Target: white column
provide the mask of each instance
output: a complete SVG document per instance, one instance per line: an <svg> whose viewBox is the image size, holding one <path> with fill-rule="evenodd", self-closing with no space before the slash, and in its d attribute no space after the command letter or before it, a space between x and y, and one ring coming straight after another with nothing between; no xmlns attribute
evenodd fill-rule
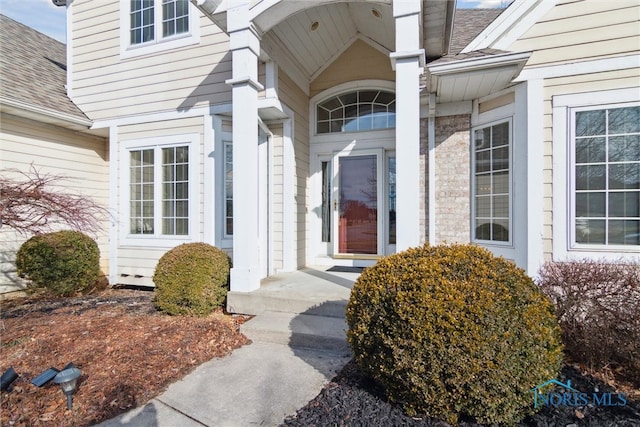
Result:
<svg viewBox="0 0 640 427"><path fill-rule="evenodd" d="M515 195L525 195L519 198L513 197L512 231L516 250L515 261L520 267L525 269L530 276L535 277L544 260L543 238L544 234L544 169L543 142L541 137L544 133L544 84L542 79L533 79L516 86L514 129L512 133L514 157L513 178L515 182Z"/></svg>
<svg viewBox="0 0 640 427"><path fill-rule="evenodd" d="M396 28L396 51L390 54L393 67L396 73L396 228L396 250L400 251L419 245L421 232L420 227L420 124L419 77L424 72L425 58L424 50L420 48L421 0L393 0L393 11Z"/></svg>
<svg viewBox="0 0 640 427"><path fill-rule="evenodd" d="M428 206L428 214L427 212L428 222L429 237L428 241L430 245L436 245L436 198L435 149L435 131L436 109L436 95L433 91L429 96L428 134Z"/></svg>
<svg viewBox="0 0 640 427"><path fill-rule="evenodd" d="M258 60L260 45L259 38L253 30L249 18L249 1L242 0L233 2L227 13L227 21L230 38L230 49L232 53L232 78L225 83L232 85L233 163L233 267L231 271L231 291L248 292L258 289L260 285L260 243L258 227L258 215L259 211L258 194L258 109L257 94L262 88L258 81Z"/></svg>

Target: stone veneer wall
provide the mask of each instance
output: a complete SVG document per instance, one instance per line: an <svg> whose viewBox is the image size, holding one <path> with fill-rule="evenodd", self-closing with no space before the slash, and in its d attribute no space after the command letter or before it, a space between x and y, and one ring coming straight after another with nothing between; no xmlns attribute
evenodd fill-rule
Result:
<svg viewBox="0 0 640 427"><path fill-rule="evenodd" d="M436 193L435 207L436 211L435 243L468 243L470 239L470 193L471 189L470 174L470 130L471 124L469 115L455 115L457 116L437 117L435 125L436 147L435 161ZM425 187L428 177L428 170L425 166ZM428 142L424 137L425 153L428 149ZM428 215L426 215L425 225L428 225ZM428 196L425 191L425 198L428 204Z"/></svg>
<svg viewBox="0 0 640 427"><path fill-rule="evenodd" d="M421 119L420 132L420 176L424 178L421 179L419 184L420 210L420 243L422 244L429 241L428 213L429 209L428 184L429 177L428 172L428 119L425 118Z"/></svg>

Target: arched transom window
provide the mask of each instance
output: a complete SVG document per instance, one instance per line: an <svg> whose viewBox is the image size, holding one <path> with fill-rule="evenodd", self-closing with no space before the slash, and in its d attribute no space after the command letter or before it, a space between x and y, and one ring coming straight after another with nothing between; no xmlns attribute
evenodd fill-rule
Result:
<svg viewBox="0 0 640 427"><path fill-rule="evenodd" d="M317 125L316 129L318 134L363 131L379 129L395 128L395 93L379 90L357 90L330 98L318 104L316 115Z"/></svg>

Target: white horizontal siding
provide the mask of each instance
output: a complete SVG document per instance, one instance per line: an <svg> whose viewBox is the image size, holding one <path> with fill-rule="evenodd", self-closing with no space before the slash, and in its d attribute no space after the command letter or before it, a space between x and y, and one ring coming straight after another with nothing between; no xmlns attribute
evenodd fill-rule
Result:
<svg viewBox="0 0 640 427"><path fill-rule="evenodd" d="M231 98L231 88L223 82L231 76L231 56L228 50L228 37L206 17L200 15L200 44L124 59L120 55L120 27L129 23L120 21L120 2L111 0L101 2L97 5L89 1L76 1L71 5L72 15L70 24L72 28L71 52L72 70L71 93L76 104L93 120L104 120L162 111L181 111L206 105L229 102Z"/></svg>
<svg viewBox="0 0 640 427"><path fill-rule="evenodd" d="M544 200L543 207L543 249L545 259L551 260L553 252L553 183L552 179L553 173L553 161L552 123L553 119L552 112L552 100L554 96L585 92L611 90L625 88L637 88L640 69L632 69L588 74L550 79L546 79L544 92L543 147L544 152L543 193ZM559 164L560 168L565 165Z"/></svg>
<svg viewBox="0 0 640 427"><path fill-rule="evenodd" d="M89 197L106 208L108 204L108 160L107 143L104 139L4 114L0 117L0 169L5 176L12 176L19 180L25 179L18 173L10 173L8 169L14 169L28 174L34 168L41 174L49 174L62 177L51 189ZM21 283L15 275L15 253L20 246L29 236L23 236L3 228L0 232L0 285ZM102 232L97 236L90 236L97 239L101 255L101 270L108 273L108 237L109 219L105 217L101 224Z"/></svg>
<svg viewBox="0 0 640 427"><path fill-rule="evenodd" d="M557 66L607 58L621 57L640 53L640 3L636 0L620 0L612 1L590 0L576 1L561 1L547 13L507 49L511 51L529 51L533 52L525 68L535 70L550 65ZM551 259L553 251L553 197L553 184L552 179L554 162L561 168L565 165L553 159L552 122L552 100L553 96L631 87L638 87L639 68L605 72L590 73L586 64L583 71L578 68L574 75L545 79L543 130L543 251L545 259Z"/></svg>
<svg viewBox="0 0 640 427"><path fill-rule="evenodd" d="M195 241L203 241L204 235L204 191L213 191L214 183L204 183L204 120L202 116L152 122L142 122L143 118L140 119L141 123L118 127L119 144L127 141L150 140L156 138L179 135L196 134L201 135L200 139L199 178L198 188L200 193L200 203L197 214L200 231ZM141 286L153 286L152 277L158 260L169 248L157 248L158 241L149 240L149 246L128 246L120 242L118 246L117 274L117 282L121 284ZM127 228L128 218L119 218L120 225ZM120 183L122 178L128 171L119 169L118 174ZM128 191L127 189L119 187L117 191ZM117 201L120 203L120 196ZM122 210L119 206L118 211Z"/></svg>
<svg viewBox="0 0 640 427"><path fill-rule="evenodd" d="M534 51L527 64L528 67L598 58L626 55L639 52L638 33L640 17L640 4L635 0L602 1L596 0L566 3L555 6L544 17L521 36L509 49L513 51Z"/></svg>
<svg viewBox="0 0 640 427"><path fill-rule="evenodd" d="M294 158L295 166L294 189L295 207L294 216L295 220L293 231L295 240L293 249L298 269L306 264L306 255L308 228L306 211L308 204L309 150L309 99L284 72L280 70L279 75L280 100L295 112L294 123Z"/></svg>
<svg viewBox="0 0 640 427"><path fill-rule="evenodd" d="M283 255L284 251L283 238L284 219L283 198L283 166L284 162L283 153L283 141L282 132L283 130L281 125L269 125L270 129L274 135L272 138L273 147L272 158L273 169L272 194L273 197L271 201L273 217L271 222L273 245L271 249L272 264L275 271L282 270L284 264Z"/></svg>

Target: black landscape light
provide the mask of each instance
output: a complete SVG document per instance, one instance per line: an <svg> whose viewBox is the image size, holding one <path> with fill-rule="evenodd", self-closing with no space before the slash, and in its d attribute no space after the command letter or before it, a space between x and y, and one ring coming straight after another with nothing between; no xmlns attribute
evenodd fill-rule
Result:
<svg viewBox="0 0 640 427"><path fill-rule="evenodd" d="M0 380L0 390L3 391L9 391L12 383L18 378L18 374L16 372L13 367L10 367L1 375Z"/></svg>
<svg viewBox="0 0 640 427"><path fill-rule="evenodd" d="M77 379L81 376L81 371L77 368L73 367L60 371L54 378L54 383L61 385L62 390L67 397L67 407L70 411L72 408L72 396L77 386Z"/></svg>

